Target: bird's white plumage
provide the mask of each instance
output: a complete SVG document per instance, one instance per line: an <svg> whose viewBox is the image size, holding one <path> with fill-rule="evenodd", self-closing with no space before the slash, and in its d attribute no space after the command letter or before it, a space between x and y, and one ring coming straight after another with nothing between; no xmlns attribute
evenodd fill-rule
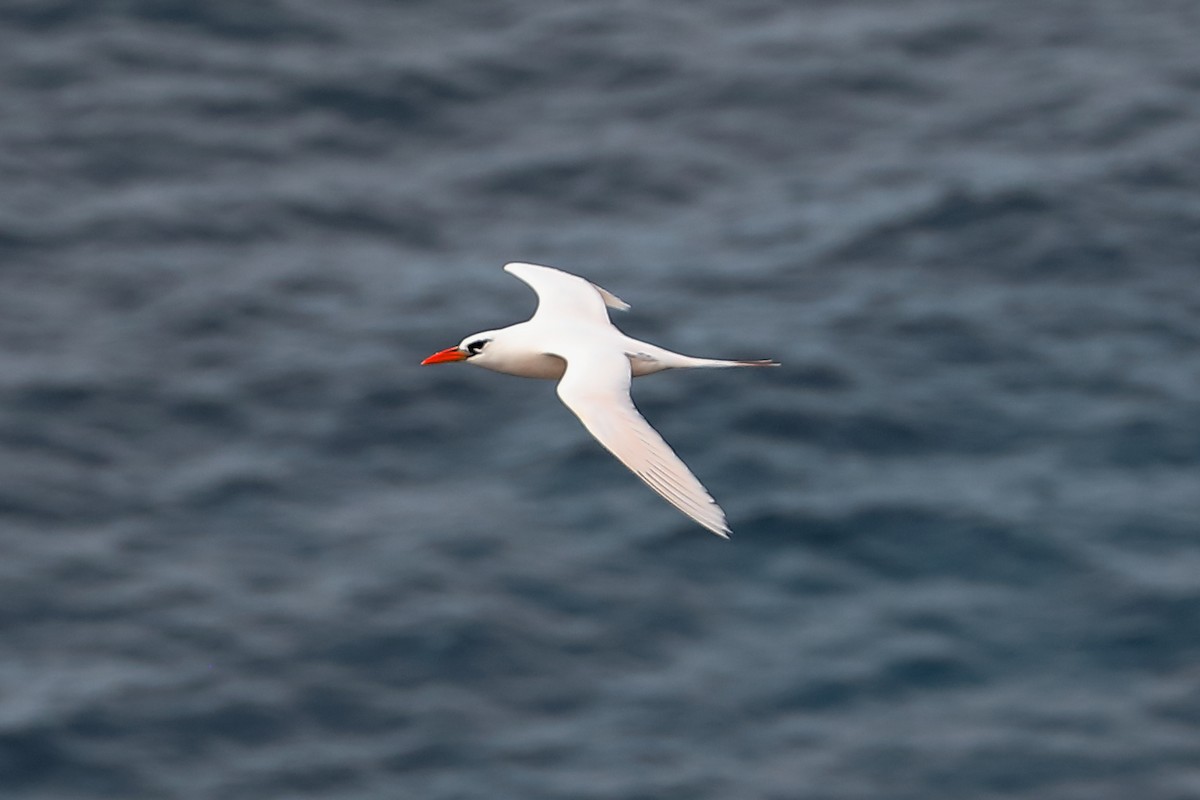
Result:
<svg viewBox="0 0 1200 800"><path fill-rule="evenodd" d="M422 363L462 361L496 371L528 377L558 379L558 397L606 449L672 505L713 533L727 538L730 532L725 515L702 484L636 409L630 396L631 378L673 368L775 366L775 362L726 361L685 356L627 336L610 323L607 308L628 309L628 305L610 292L578 276L545 266L516 262L505 265L504 269L530 286L538 296L538 307L529 321L467 337L460 346L435 354Z"/></svg>
<svg viewBox="0 0 1200 800"><path fill-rule="evenodd" d="M567 360L567 368L557 387L557 395L598 441L656 492L686 515L717 535L728 538L729 532L724 513L704 487L664 440L639 413L630 398L631 370L629 358L620 349L606 348L600 342L583 342L561 347L559 355Z"/></svg>
<svg viewBox="0 0 1200 800"><path fill-rule="evenodd" d="M610 292L580 277L553 268L521 262L513 262L505 265L504 269L531 287L538 296L539 304L533 319L544 320L609 321L605 306L621 310L628 310L630 306Z"/></svg>

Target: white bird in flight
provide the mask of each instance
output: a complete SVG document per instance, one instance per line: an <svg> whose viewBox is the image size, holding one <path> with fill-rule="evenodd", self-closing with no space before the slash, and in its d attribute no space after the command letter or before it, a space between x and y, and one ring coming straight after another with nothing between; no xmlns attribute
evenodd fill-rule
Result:
<svg viewBox="0 0 1200 800"><path fill-rule="evenodd" d="M525 322L468 336L457 346L437 352L420 362L426 365L461 361L498 372L524 377L558 380L557 395L598 441L650 487L687 516L719 536L727 538L731 532L722 509L658 433L641 416L630 398L631 379L670 369L779 366L774 360L747 361L694 358L628 337L611 323L605 306L626 311L630 306L608 291L580 277L553 268L526 263L508 263L503 269L529 285L539 297L535 314Z"/></svg>

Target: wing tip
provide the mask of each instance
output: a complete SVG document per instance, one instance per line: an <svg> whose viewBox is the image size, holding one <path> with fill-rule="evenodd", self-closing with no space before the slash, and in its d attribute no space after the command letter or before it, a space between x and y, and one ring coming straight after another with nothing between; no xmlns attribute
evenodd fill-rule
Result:
<svg viewBox="0 0 1200 800"><path fill-rule="evenodd" d="M624 301L612 293L595 284L591 285L598 290L607 307L623 312L627 311L631 308L630 304Z"/></svg>
<svg viewBox="0 0 1200 800"><path fill-rule="evenodd" d="M717 512L717 520L704 520L694 516L693 519L711 532L725 540L730 540L732 531L723 512L715 501L710 501Z"/></svg>

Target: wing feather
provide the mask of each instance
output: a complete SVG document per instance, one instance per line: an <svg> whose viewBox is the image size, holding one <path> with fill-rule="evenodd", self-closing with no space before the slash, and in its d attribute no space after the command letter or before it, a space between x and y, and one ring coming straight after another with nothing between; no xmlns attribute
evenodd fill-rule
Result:
<svg viewBox="0 0 1200 800"><path fill-rule="evenodd" d="M664 440L638 412L629 394L631 379L630 363L626 354L593 347L572 349L576 352L555 353L567 361L567 368L556 390L560 399L604 447L662 497L696 522L717 535L728 538L730 531L723 512L705 488Z"/></svg>
<svg viewBox="0 0 1200 800"><path fill-rule="evenodd" d="M515 262L504 265L504 269L531 287L537 295L539 303L533 318L576 321L585 320L609 322L606 306L626 311L630 306L608 291L580 277L549 267L525 263Z"/></svg>

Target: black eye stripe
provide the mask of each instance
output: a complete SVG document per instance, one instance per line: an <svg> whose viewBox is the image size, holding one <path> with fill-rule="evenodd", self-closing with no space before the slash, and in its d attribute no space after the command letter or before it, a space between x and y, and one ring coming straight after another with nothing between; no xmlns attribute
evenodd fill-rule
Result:
<svg viewBox="0 0 1200 800"><path fill-rule="evenodd" d="M467 347L468 352L472 354L477 354L486 344L489 340L477 340L468 344Z"/></svg>

